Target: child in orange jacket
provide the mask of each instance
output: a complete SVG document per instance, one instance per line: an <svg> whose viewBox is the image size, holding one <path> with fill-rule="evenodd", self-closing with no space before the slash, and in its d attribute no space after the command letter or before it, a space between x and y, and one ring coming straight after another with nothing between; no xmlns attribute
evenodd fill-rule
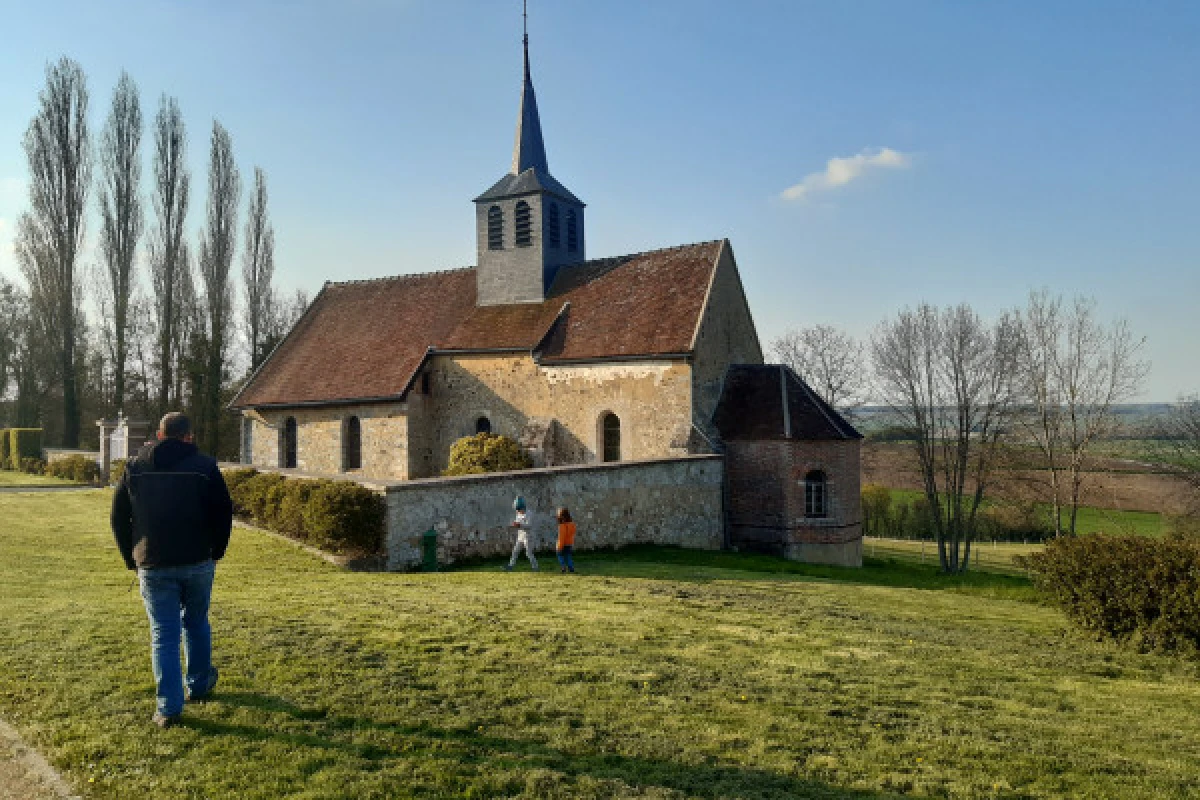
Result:
<svg viewBox="0 0 1200 800"><path fill-rule="evenodd" d="M558 509L556 516L558 524L558 535L556 552L560 565L560 571L574 573L575 571L572 555L576 531L576 526L567 508L563 507Z"/></svg>

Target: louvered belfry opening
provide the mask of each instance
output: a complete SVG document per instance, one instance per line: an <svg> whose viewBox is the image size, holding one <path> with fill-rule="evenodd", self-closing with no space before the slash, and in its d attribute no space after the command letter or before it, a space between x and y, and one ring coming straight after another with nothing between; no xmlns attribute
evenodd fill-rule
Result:
<svg viewBox="0 0 1200 800"><path fill-rule="evenodd" d="M578 229L577 216L574 209L568 209L566 214L567 236L567 248L568 252L578 252Z"/></svg>
<svg viewBox="0 0 1200 800"><path fill-rule="evenodd" d="M487 238L489 250L502 250L504 246L503 227L503 210L497 205L492 205L488 211L488 234Z"/></svg>
<svg viewBox="0 0 1200 800"><path fill-rule="evenodd" d="M546 206L544 214L544 225L546 229L546 235L547 245L552 248L560 248L559 211L556 202L550 201Z"/></svg>
<svg viewBox="0 0 1200 800"><path fill-rule="evenodd" d="M524 201L520 201L516 204L514 217L515 225L515 244L519 247L529 247L532 243L531 227L532 219L532 214L531 209L528 203Z"/></svg>

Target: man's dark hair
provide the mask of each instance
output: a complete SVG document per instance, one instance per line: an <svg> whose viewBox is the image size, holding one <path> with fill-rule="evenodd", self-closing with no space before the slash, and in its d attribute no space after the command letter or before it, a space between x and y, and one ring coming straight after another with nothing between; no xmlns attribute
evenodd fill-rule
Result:
<svg viewBox="0 0 1200 800"><path fill-rule="evenodd" d="M166 438L171 438L182 439L192 433L192 428L190 420L186 415L180 412L169 412L162 417L159 426L159 432Z"/></svg>

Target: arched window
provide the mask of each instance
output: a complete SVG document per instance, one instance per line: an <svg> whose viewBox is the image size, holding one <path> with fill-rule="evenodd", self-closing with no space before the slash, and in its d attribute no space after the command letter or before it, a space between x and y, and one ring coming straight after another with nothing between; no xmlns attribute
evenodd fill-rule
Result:
<svg viewBox="0 0 1200 800"><path fill-rule="evenodd" d="M601 419L602 457L603 462L615 462L621 460L621 431L620 420L615 414L608 412Z"/></svg>
<svg viewBox="0 0 1200 800"><path fill-rule="evenodd" d="M503 230L503 212L499 206L493 205L488 210L488 250L502 250L504 247Z"/></svg>
<svg viewBox="0 0 1200 800"><path fill-rule="evenodd" d="M347 471L361 469L362 464L361 429L360 419L356 416L351 416L345 420L343 431L343 471Z"/></svg>
<svg viewBox="0 0 1200 800"><path fill-rule="evenodd" d="M578 233L577 216L574 209L568 208L566 214L567 240L567 250L572 253L578 251Z"/></svg>
<svg viewBox="0 0 1200 800"><path fill-rule="evenodd" d="M298 448L297 431L297 423L294 417L288 417L285 421L282 433L281 452L281 467L292 469L297 467L297 452Z"/></svg>
<svg viewBox="0 0 1200 800"><path fill-rule="evenodd" d="M823 518L828 516L827 497L827 482L825 472L818 470L814 470L807 473L804 480L805 488L805 516L812 518Z"/></svg>
<svg viewBox="0 0 1200 800"><path fill-rule="evenodd" d="M480 416L476 421L475 430L476 428L476 434L485 433L491 434L492 430L492 426L488 416Z"/></svg>
<svg viewBox="0 0 1200 800"><path fill-rule="evenodd" d="M546 238L548 246L554 248L560 248L559 211L558 207L555 202L551 201L546 205L543 223L546 230Z"/></svg>
<svg viewBox="0 0 1200 800"><path fill-rule="evenodd" d="M519 247L526 247L531 246L532 242L531 227L531 209L528 203L524 201L520 201L516 204L514 217L515 231L515 245Z"/></svg>
<svg viewBox="0 0 1200 800"><path fill-rule="evenodd" d="M242 442L241 463L246 464L253 464L253 435L254 423L252 419L248 417L243 417L242 422Z"/></svg>

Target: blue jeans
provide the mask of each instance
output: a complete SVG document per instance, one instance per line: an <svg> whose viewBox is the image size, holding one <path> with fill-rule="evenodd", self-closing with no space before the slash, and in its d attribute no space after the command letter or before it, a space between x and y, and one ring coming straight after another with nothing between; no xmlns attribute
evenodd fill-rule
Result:
<svg viewBox="0 0 1200 800"><path fill-rule="evenodd" d="M153 671L157 687L157 709L162 715L171 716L181 714L184 704L184 685L180 665L180 647L181 631L184 638L187 666L186 682L189 690L202 695L208 688L211 670L211 631L208 615L216 562L209 560L196 564L184 566L138 569L140 587L151 629Z"/></svg>
<svg viewBox="0 0 1200 800"><path fill-rule="evenodd" d="M557 555L560 565L574 572L574 565L572 556L573 550L573 546L567 545L557 550Z"/></svg>

